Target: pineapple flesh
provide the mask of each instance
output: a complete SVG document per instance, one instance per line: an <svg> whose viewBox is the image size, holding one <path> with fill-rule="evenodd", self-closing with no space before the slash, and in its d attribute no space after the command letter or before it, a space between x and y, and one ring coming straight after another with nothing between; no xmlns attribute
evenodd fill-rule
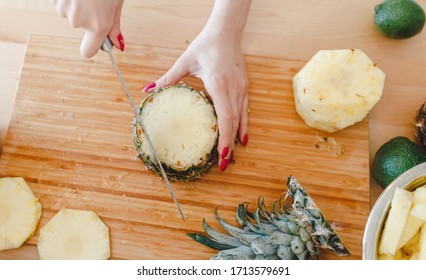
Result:
<svg viewBox="0 0 426 280"><path fill-rule="evenodd" d="M295 177L290 176L287 183L288 189L287 193L273 203L272 211L268 210L261 196L258 200L258 208L254 213L248 212L248 203L239 204L236 214L236 219L242 228L233 226L227 223L216 213L216 218L228 234L224 234L215 230L209 226L204 219L203 227L208 236L199 233L187 235L199 243L220 251L211 259L221 260L237 259L241 260L252 259L261 260L290 259L318 259L321 249L330 251L339 256L349 256L350 253L305 189L299 184Z"/></svg>
<svg viewBox="0 0 426 280"><path fill-rule="evenodd" d="M109 229L93 211L89 211L69 209L61 209L40 231L39 239L37 245L40 259L51 260L104 260L110 258L110 246Z"/></svg>
<svg viewBox="0 0 426 280"><path fill-rule="evenodd" d="M173 181L191 181L197 179L210 170L217 159L218 128L217 123L217 117L212 102L204 92L198 91L186 85L180 84L158 89L143 101L139 109L139 113L154 146L168 178ZM140 126L135 118L133 122L133 139L138 155L148 168L156 173L161 174L159 166L152 154L150 147Z"/></svg>
<svg viewBox="0 0 426 280"><path fill-rule="evenodd" d="M410 192L403 189L397 188L394 193L389 212L388 216L385 223L383 231L381 235L381 239L379 247L379 254L384 254L393 255L397 252L399 241L402 235L409 211L411 207L413 200L413 194Z"/></svg>
<svg viewBox="0 0 426 280"><path fill-rule="evenodd" d="M328 132L335 132L362 120L380 99L384 88L385 74L364 52L358 49L347 49L343 50L321 50L294 76L293 81L294 99L297 112L307 125L313 128Z"/></svg>
<svg viewBox="0 0 426 280"><path fill-rule="evenodd" d="M40 203L24 180L21 178L2 178L0 181L0 251L3 250L12 249L21 247L23 243L33 236L35 232L41 216L42 208Z"/></svg>

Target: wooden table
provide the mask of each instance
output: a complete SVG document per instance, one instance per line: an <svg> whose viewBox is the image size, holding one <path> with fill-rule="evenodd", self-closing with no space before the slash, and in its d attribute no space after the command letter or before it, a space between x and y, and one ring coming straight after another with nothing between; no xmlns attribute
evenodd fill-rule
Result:
<svg viewBox="0 0 426 280"><path fill-rule="evenodd" d="M379 147L387 140L398 135L403 135L413 138L413 120L415 112L426 97L426 81L423 77L426 69L426 32L408 40L391 40L379 35L374 26L373 20L374 6L381 1L349 1L329 0L316 4L308 0L293 1L275 0L254 1L250 13L243 40L244 54L307 60L320 49L361 48L372 58L387 75L383 98L369 115L370 161ZM33 33L78 37L82 36L82 31L70 28L68 22L57 15L48 1L35 0L25 1L0 0L0 134L2 139L6 132L13 106L28 34ZM146 1L126 0L123 8L122 31L128 44L142 44L170 47L185 48L201 29L209 16L213 1L188 0L180 1ZM371 183L371 204L374 202L381 190L372 178ZM418 0L422 6L426 8L426 0Z"/></svg>

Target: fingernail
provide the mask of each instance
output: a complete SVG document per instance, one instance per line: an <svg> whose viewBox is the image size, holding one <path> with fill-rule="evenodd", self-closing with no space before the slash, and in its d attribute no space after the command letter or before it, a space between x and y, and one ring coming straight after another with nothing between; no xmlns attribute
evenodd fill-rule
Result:
<svg viewBox="0 0 426 280"><path fill-rule="evenodd" d="M143 92L147 92L148 90L156 87L156 83L152 82L148 84L142 89Z"/></svg>
<svg viewBox="0 0 426 280"><path fill-rule="evenodd" d="M232 164L233 164L233 151L231 151L231 154L229 159L229 163Z"/></svg>
<svg viewBox="0 0 426 280"><path fill-rule="evenodd" d="M121 33L117 36L118 42L119 40L120 50L123 51L124 51L125 44L124 42L124 38L122 34Z"/></svg>
<svg viewBox="0 0 426 280"><path fill-rule="evenodd" d="M222 155L221 153L221 158L224 159L225 159L226 155L227 156L229 149L229 147L225 147L223 150Z"/></svg>
<svg viewBox="0 0 426 280"><path fill-rule="evenodd" d="M223 161L222 159L222 162L220 166L220 170L223 171L225 171L228 165L228 159L224 159Z"/></svg>
<svg viewBox="0 0 426 280"><path fill-rule="evenodd" d="M242 144L245 145L247 145L248 137L248 136L246 133L243 138Z"/></svg>

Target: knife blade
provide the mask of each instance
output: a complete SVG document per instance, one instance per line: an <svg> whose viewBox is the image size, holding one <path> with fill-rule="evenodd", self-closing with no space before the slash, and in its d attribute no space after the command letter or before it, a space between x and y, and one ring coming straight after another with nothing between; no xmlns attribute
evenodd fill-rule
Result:
<svg viewBox="0 0 426 280"><path fill-rule="evenodd" d="M178 201L176 197L166 174L151 140L147 131L141 119L136 106L134 102L129 90L119 69L117 64L115 58L112 53L112 43L108 37L107 37L104 42L101 48L104 51L108 53L117 75L125 91L134 113L137 121L140 125L144 133L152 153L160 169L162 176L166 183L168 189L181 216L184 222L185 219L181 209Z"/></svg>

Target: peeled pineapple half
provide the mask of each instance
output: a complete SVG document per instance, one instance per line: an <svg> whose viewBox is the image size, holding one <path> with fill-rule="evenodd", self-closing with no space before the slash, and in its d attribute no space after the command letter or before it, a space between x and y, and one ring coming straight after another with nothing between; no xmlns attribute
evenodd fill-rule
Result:
<svg viewBox="0 0 426 280"><path fill-rule="evenodd" d="M139 113L165 171L169 179L173 181L192 181L207 173L217 160L217 146L219 134L215 110L211 101L205 93L194 89L184 84L180 84L157 89L142 102L139 109ZM133 140L139 157L150 170L160 175L160 168L153 155L144 133L135 117L133 124Z"/></svg>
<svg viewBox="0 0 426 280"><path fill-rule="evenodd" d="M3 250L18 248L26 241L34 235L42 213L42 207L37 197L35 197L29 186L28 186L23 178L2 178L0 181L0 251Z"/></svg>
<svg viewBox="0 0 426 280"><path fill-rule="evenodd" d="M358 49L347 49L345 50L322 50L315 54L309 62L294 76L293 81L294 99L297 112L307 125L313 128L328 132L335 132L351 125L364 119L381 97L384 88L385 74L364 52Z"/></svg>
<svg viewBox="0 0 426 280"><path fill-rule="evenodd" d="M78 210L70 209L61 209L41 230L37 245L40 259L51 260L104 260L110 258L110 246L109 229L93 211Z"/></svg>

